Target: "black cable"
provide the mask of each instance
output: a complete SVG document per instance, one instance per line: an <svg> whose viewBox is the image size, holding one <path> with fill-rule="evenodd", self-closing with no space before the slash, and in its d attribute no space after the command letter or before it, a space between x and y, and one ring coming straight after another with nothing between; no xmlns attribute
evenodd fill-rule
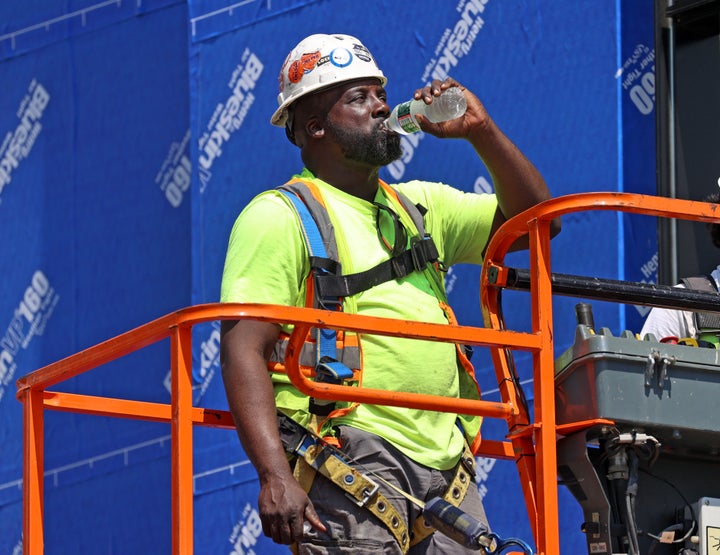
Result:
<svg viewBox="0 0 720 555"><path fill-rule="evenodd" d="M639 460L634 450L628 450L628 484L626 492L626 499L627 535L631 549L628 555L640 555L636 517L636 510L635 503L638 491L638 485L639 478L638 474L639 464Z"/></svg>

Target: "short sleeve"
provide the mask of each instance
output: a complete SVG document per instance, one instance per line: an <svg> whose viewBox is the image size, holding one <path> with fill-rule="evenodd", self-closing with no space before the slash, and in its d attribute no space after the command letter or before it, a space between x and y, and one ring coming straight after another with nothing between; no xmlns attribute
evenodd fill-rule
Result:
<svg viewBox="0 0 720 555"><path fill-rule="evenodd" d="M308 271L306 249L302 239L297 214L280 192L269 191L254 198L240 214L234 224L229 238L221 285L220 302L248 302L300 306L304 306L304 279Z"/></svg>
<svg viewBox="0 0 720 555"><path fill-rule="evenodd" d="M451 265L461 263L482 264L483 260L482 254L488 241L497 207L497 197L492 194L480 194L465 192L444 184L412 181L397 187L414 202L420 202L428 211L425 217L427 230L440 245L444 264Z"/></svg>

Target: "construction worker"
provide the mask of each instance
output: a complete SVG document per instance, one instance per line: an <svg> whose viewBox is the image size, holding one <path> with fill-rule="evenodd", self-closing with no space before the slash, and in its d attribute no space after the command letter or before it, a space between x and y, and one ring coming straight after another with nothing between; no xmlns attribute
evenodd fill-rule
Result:
<svg viewBox="0 0 720 555"><path fill-rule="evenodd" d="M379 169L401 157L400 137L383 125L390 112L385 89L386 79L369 50L356 38L346 35L309 35L289 53L280 72L279 106L271 119L299 149L305 167L290 183L293 194L273 189L256 196L238 216L230 236L221 289L221 302L252 302L298 306L319 306L354 313L447 324L452 315L445 305L441 270L454 263L481 263L487 243L503 222L551 196L538 170L500 130L477 97L453 79L436 80L415 92L414 98L429 104L446 89L459 86L468 102L464 116L435 125L420 117L422 131L439 139L467 139L492 174L496 194L465 193L442 184L416 181L391 187L379 180ZM442 496L483 523L487 521L472 470L475 461L468 446L478 446L479 419L422 410L339 402L326 407L299 393L282 373L267 370L280 368L288 327L245 319L222 322L221 363L227 397L244 450L257 471L260 488L258 503L264 533L279 544L292 544L299 554L376 553L469 553L473 551L422 525L421 510L400 491L423 501ZM363 387L460 397L478 395L471 368L456 345L364 334L343 350L359 355L351 374ZM342 273L363 282L370 273L380 282L339 293L339 303L307 296L307 275L315 270L304 235L311 233L300 217L295 203L304 190L304 201L333 225L323 238L336 243ZM339 448L345 463L357 471L343 474L349 483L359 476L378 487L352 492L335 476L301 450L291 450L294 440L316 436ZM278 426L277 411L292 419L279 420L313 433L286 439L287 426ZM559 222L553 222L552 234L559 232Z"/></svg>
<svg viewBox="0 0 720 555"><path fill-rule="evenodd" d="M697 312L655 307L650 312L644 323L640 336L644 338L647 334L651 334L659 341L687 341L688 339L703 342L702 346L710 346L719 347L720 339L720 314L708 312ZM709 275L683 278L677 287L685 287L713 292L717 292L720 285L720 264ZM709 222L706 226L714 247L720 248L720 224ZM720 193L714 192L702 200L711 203L720 203Z"/></svg>

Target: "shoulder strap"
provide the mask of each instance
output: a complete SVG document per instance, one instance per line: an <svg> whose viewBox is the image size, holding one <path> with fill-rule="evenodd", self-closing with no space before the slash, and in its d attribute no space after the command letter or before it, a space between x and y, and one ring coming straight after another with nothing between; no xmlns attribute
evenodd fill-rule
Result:
<svg viewBox="0 0 720 555"><path fill-rule="evenodd" d="M382 182L381 185L386 193L396 198L401 206L410 217L414 224L420 236L425 236L424 216L427 212L427 208L426 208L420 204L414 204L404 194L392 187Z"/></svg>
<svg viewBox="0 0 720 555"><path fill-rule="evenodd" d="M425 237L427 235L425 230L424 217L428 210L420 204L413 204L405 195L395 188L390 186L381 180L380 185L386 193L386 196L394 199L400 204L412 221L421 237ZM443 274L447 269L439 256L433 263L426 266L424 272L439 302L450 310L444 285L444 278ZM450 319L455 318L451 314Z"/></svg>
<svg viewBox="0 0 720 555"><path fill-rule="evenodd" d="M316 281L319 276L334 276L342 274L333 225L319 195L316 197L312 190L304 182L293 180L279 187L278 190L291 200L302 225L303 236L308 250L310 266ZM341 301L336 294L333 299L328 293L321 296L314 295L313 306L325 308L331 307L339 308Z"/></svg>
<svg viewBox="0 0 720 555"><path fill-rule="evenodd" d="M286 197L290 199L299 217L310 259L311 271L310 280L313 276L326 275L339 270L339 261L328 258L326 245L336 252L334 238L329 246L326 240L317 224L316 220L303 199L298 196L298 189L286 185L278 188ZM352 379L354 375L352 369L338 359L337 334L336 330L319 328L316 335L316 356L315 365L316 381L337 384ZM316 414L329 414L335 407L335 403L310 399L310 411ZM320 300L314 294L313 305L328 308L325 303L334 304L337 310L342 310L342 301L338 298ZM310 205L315 201L308 199ZM327 224L332 229L328 218ZM303 193L309 194L307 188Z"/></svg>

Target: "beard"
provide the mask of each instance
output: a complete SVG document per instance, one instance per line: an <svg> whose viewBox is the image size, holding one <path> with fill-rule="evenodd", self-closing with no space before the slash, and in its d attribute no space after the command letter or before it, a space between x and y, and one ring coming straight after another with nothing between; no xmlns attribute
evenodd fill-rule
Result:
<svg viewBox="0 0 720 555"><path fill-rule="evenodd" d="M400 142L400 136L394 133L390 133L378 126L369 133L365 133L356 128L349 128L337 126L326 118L326 127L333 135L346 158L353 161L376 166L384 166L402 157L402 150Z"/></svg>

